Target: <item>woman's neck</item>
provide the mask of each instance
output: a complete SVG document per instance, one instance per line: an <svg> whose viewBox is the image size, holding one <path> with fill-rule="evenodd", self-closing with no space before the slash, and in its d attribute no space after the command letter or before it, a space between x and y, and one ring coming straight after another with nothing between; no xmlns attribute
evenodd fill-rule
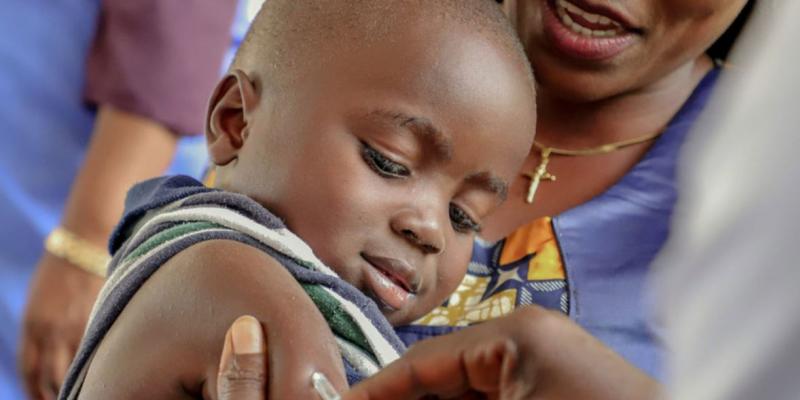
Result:
<svg viewBox="0 0 800 400"><path fill-rule="evenodd" d="M613 142L625 140L653 133L664 128L688 98L700 81L713 66L712 61L705 55L691 62L686 64L662 79L644 88L611 98L599 101L584 103L571 102L550 94L545 90L540 90L538 111L539 117L537 141L546 145L572 149L594 147Z"/></svg>
<svg viewBox="0 0 800 400"><path fill-rule="evenodd" d="M713 66L709 58L703 57L685 65L666 78L642 90L625 94L605 101L581 104L571 103L547 96L546 91L540 91L539 118L537 141L545 145L569 149L578 149L594 147L613 142L639 137L657 132L664 128L687 100L702 79ZM616 183L639 162L654 142L648 141L609 153L588 157L551 157L546 170L559 179L540 184L533 205L525 202L531 181L521 175L510 187L508 200L484 222L481 236L488 241L499 240L535 218L558 215L603 193ZM540 151L533 149L522 168L523 173L532 173L541 162Z"/></svg>

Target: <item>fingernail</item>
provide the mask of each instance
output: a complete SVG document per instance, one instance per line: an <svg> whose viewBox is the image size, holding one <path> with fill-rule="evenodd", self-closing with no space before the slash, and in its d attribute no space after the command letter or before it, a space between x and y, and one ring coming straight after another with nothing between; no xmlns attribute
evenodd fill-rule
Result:
<svg viewBox="0 0 800 400"><path fill-rule="evenodd" d="M265 349L263 333L260 323L253 316L242 316L235 321L232 328L232 341L234 353L238 355L255 354L263 353Z"/></svg>

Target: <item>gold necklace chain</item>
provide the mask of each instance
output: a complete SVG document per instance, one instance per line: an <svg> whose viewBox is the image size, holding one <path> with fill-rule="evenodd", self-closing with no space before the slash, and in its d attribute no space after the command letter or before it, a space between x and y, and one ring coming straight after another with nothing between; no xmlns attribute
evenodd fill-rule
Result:
<svg viewBox="0 0 800 400"><path fill-rule="evenodd" d="M646 142L654 139L662 134L664 130L659 130L658 132L651 134L626 140L614 142L591 148L579 149L574 150L545 146L534 140L534 147L540 150L540 163L532 172L523 174L531 180L525 201L530 204L532 203L539 186L542 181L556 181L556 176L549 172L547 168L549 161L551 155L570 156L587 156L605 154L609 153L634 145Z"/></svg>

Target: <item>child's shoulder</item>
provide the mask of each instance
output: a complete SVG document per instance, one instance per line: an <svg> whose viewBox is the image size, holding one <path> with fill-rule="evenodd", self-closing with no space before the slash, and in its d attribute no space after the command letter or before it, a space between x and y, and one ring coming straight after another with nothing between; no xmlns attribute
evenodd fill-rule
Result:
<svg viewBox="0 0 800 400"><path fill-rule="evenodd" d="M159 398L182 387L189 393L202 393L205 385L214 385L219 357L228 325L241 315L253 315L265 325L268 333L269 351L279 358L279 363L294 371L309 360L302 354L315 354L315 362L327 361L327 365L342 365L333 339L324 320L298 283L278 261L258 249L236 241L210 240L190 247L171 258L140 288L116 320L96 351L81 391L81 398ZM286 386L292 386L292 379L285 376ZM283 345L291 337L292 345ZM125 364L125 370L114 367Z"/></svg>

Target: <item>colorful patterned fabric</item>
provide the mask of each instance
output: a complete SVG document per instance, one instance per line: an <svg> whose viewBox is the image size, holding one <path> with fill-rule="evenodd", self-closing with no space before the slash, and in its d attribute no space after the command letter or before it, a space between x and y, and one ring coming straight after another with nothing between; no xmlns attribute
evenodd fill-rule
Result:
<svg viewBox="0 0 800 400"><path fill-rule="evenodd" d="M462 285L446 303L410 326L397 328L398 333L407 344L432 336L444 334L468 325L507 314L524 304L535 304L567 313L569 317L632 363L655 378L662 378L664 349L661 344L661 329L651 318L644 286L652 261L663 245L669 232L673 207L678 196L675 171L682 144L708 99L720 72L715 68L706 76L641 161L618 182L602 194L587 202L553 217L536 220L519 229L505 240L494 244L476 243L468 273Z"/></svg>
<svg viewBox="0 0 800 400"><path fill-rule="evenodd" d="M262 250L283 265L297 280L324 316L335 336L341 352L350 384L374 373L400 356L405 347L373 301L342 279L316 257L306 243L287 229L280 220L254 201L243 195L204 188L200 182L188 177L156 178L136 186L129 196L144 196L127 201L128 211L111 242L114 255L110 265L109 277L99 296L91 317L88 330L61 394L62 399L77 398L83 377L89 365L92 354L123 309L145 281L173 256L195 244L210 240L235 240Z"/></svg>
<svg viewBox="0 0 800 400"><path fill-rule="evenodd" d="M465 326L510 314L516 307L532 304L536 304L568 313L568 296L566 288L566 278L559 251L553 231L550 218L540 218L518 230L507 238L494 244L476 241L471 262L468 269L468 274L457 290L444 304L413 324L423 326Z"/></svg>

